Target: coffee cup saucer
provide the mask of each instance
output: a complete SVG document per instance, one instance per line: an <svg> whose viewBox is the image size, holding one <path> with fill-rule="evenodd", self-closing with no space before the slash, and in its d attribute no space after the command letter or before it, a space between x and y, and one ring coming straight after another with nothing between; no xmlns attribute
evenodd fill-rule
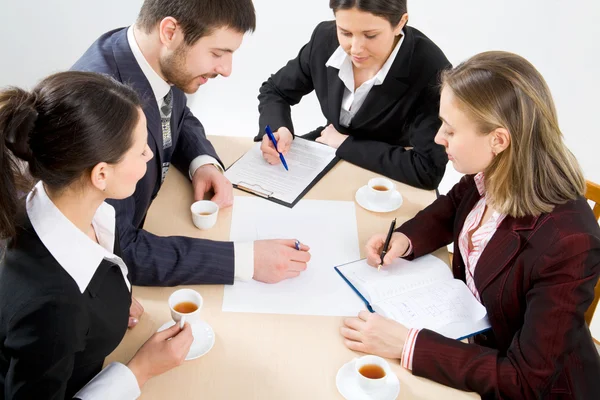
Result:
<svg viewBox="0 0 600 400"><path fill-rule="evenodd" d="M402 195L396 190L393 191L390 199L384 204L380 204L372 202L369 198L369 187L366 185L357 190L355 197L356 202L362 207L369 211L376 212L384 213L391 212L397 209L402 205L403 201Z"/></svg>
<svg viewBox="0 0 600 400"><path fill-rule="evenodd" d="M192 360L201 357L210 351L214 345L215 341L215 335L211 326L206 322L201 320L201 321L191 324L192 334L194 336L194 340L186 357L185 360ZM169 328L175 324L175 323L172 319L161 326L156 332L160 332Z"/></svg>
<svg viewBox="0 0 600 400"><path fill-rule="evenodd" d="M385 386L373 393L365 393L358 384L358 381L356 377L357 372L355 368L356 359L353 359L341 367L338 371L336 378L336 385L341 395L347 400L393 400L397 398L400 390L400 383L398 377L394 374L388 374Z"/></svg>

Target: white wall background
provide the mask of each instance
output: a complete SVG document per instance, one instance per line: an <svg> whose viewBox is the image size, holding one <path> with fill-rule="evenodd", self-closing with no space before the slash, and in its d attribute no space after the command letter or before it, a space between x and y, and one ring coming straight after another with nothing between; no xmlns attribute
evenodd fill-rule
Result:
<svg viewBox="0 0 600 400"><path fill-rule="evenodd" d="M600 2L593 0L451 0L409 0L410 24L422 30L442 48L452 63L457 63L478 52L494 49L513 51L526 57L542 72L552 90L567 143L579 160L588 178L600 183L600 162L596 154L600 146L600 128L596 117L599 113L600 73L600 47L597 42L600 35ZM69 0L0 0L0 86L15 85L30 87L45 75L68 68L97 37L105 31L133 23L143 0L105 0L101 1ZM320 21L333 18L327 0L254 0L258 18L258 30L247 38L235 56L232 77L213 80L189 100L191 108L204 124L209 134L252 136L258 131L257 95L259 86L265 79L297 54L300 47L307 42L314 27ZM299 132L309 131L325 121L312 94L294 109L295 126ZM457 178L450 170L440 190L445 191Z"/></svg>
<svg viewBox="0 0 600 400"><path fill-rule="evenodd" d="M409 0L410 25L420 29L439 45L454 65L478 52L489 50L507 50L523 55L541 71L553 92L566 142L578 159L589 179L600 182L600 119L600 74L599 70L600 60L600 3L596 0ZM14 85L30 87L47 74L69 68L93 41L105 31L130 24L135 20L142 0L20 0L0 0L0 86ZM242 46L235 56L232 77L225 79L219 78L203 87L189 100L192 110L204 124L208 134L252 136L258 131L257 93L261 82L295 56L318 22L333 18L327 0L254 0L258 18L256 33L246 37ZM325 121L312 94L293 110L297 132L306 132ZM450 165L440 190L446 192L459 177ZM596 337L600 337L600 324L596 324Z"/></svg>
<svg viewBox="0 0 600 400"><path fill-rule="evenodd" d="M596 154L600 146L600 128L595 117L599 113L600 73L600 47L597 42L600 35L600 2L592 0L452 0L409 0L410 24L420 29L438 44L454 65L478 52L495 49L512 51L527 57L542 73L553 91L566 141L579 160L588 178L600 183L600 163ZM142 0L105 0L101 1L63 0L0 0L0 86L15 85L30 87L45 75L68 68L99 35L110 29L134 22ZM317 22L333 18L327 0L254 0L258 18L258 30L247 37L235 57L232 77L213 80L189 100L191 108L204 124L209 134L252 136L258 131L257 95L260 84L295 55L303 44L307 42ZM294 121L298 132L308 131L325 121L312 94L294 109ZM450 170L440 190L445 191L457 178Z"/></svg>

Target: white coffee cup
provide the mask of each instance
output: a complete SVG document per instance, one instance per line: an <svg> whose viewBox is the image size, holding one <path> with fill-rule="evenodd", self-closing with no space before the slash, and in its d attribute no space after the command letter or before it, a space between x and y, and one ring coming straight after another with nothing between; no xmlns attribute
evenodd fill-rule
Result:
<svg viewBox="0 0 600 400"><path fill-rule="evenodd" d="M217 204L209 200L200 200L202 201L197 201L191 205L192 220L195 226L200 229L203 230L209 229L215 225L217 219L219 208Z"/></svg>
<svg viewBox="0 0 600 400"><path fill-rule="evenodd" d="M192 324L200 321L200 313L203 303L203 298L199 293L191 289L179 289L171 294L168 300L169 307L171 312L172 319L177 323L184 317L186 322ZM180 312L175 309L176 306L182 303L187 303L187 302L195 304L197 307L195 311L187 313Z"/></svg>
<svg viewBox="0 0 600 400"><path fill-rule="evenodd" d="M355 367L356 377L359 387L366 393L373 393L379 391L387 385L388 380L392 375L393 373L389 365L386 360L380 357L372 355L367 355L357 359L355 362ZM360 373L360 369L368 365L375 365L383 369L385 375L378 379L369 378Z"/></svg>
<svg viewBox="0 0 600 400"><path fill-rule="evenodd" d="M377 204L384 204L390 201L395 190L395 184L390 180L386 178L380 177L369 179L368 186L368 196L370 201Z"/></svg>

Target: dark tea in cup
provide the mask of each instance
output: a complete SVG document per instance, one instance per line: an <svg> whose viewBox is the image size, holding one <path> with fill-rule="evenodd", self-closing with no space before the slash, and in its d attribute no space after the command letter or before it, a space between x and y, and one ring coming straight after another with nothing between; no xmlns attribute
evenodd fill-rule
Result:
<svg viewBox="0 0 600 400"><path fill-rule="evenodd" d="M395 186L392 180L381 177L369 179L368 186L367 196L368 202L374 205L387 205L394 194L395 190Z"/></svg>
<svg viewBox="0 0 600 400"><path fill-rule="evenodd" d="M359 373L365 377L371 379L380 379L385 377L386 375L385 371L381 366L373 364L366 364L359 368Z"/></svg>
<svg viewBox="0 0 600 400"><path fill-rule="evenodd" d="M195 312L198 308L198 307L195 303L187 301L186 301L177 304L172 308L179 313L186 314Z"/></svg>
<svg viewBox="0 0 600 400"><path fill-rule="evenodd" d="M377 186L373 186L372 189L379 191L385 191L389 190L389 188L385 186L381 185L375 185Z"/></svg>

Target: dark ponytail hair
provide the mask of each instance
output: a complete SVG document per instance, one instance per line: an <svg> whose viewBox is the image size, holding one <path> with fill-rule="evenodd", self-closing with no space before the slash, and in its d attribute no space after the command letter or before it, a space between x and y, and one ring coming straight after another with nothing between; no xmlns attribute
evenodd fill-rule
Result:
<svg viewBox="0 0 600 400"><path fill-rule="evenodd" d="M374 15L387 19L392 27L396 27L400 21L403 15L407 13L407 0L330 0L329 5L335 14L339 10L345 10L355 8L361 11L368 12Z"/></svg>
<svg viewBox="0 0 600 400"><path fill-rule="evenodd" d="M0 239L15 236L15 216L19 208L19 195L29 190L34 181L42 180L47 187L54 191L61 191L79 179L100 162L118 163L134 142L132 133L139 119L140 100L133 89L107 76L89 72L68 71L52 75L43 80L30 92L17 88L11 88L0 92Z"/></svg>

